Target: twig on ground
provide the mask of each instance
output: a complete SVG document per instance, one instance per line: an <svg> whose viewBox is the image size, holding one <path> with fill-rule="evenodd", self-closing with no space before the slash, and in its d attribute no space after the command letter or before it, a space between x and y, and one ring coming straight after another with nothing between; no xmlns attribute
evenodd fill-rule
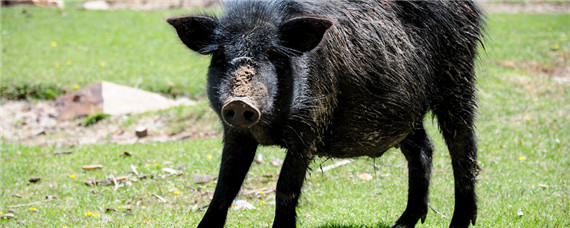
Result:
<svg viewBox="0 0 570 228"><path fill-rule="evenodd" d="M384 166L398 168L404 169L408 167L406 166L393 165L391 164L380 163L378 164L374 164L375 169L376 168L380 168L378 167Z"/></svg>
<svg viewBox="0 0 570 228"><path fill-rule="evenodd" d="M323 167L319 170L321 170L321 172L325 172L327 171L338 167L344 165L351 163L354 160L343 160L341 161L331 165L325 166L327 167Z"/></svg>
<svg viewBox="0 0 570 228"><path fill-rule="evenodd" d="M428 205L433 212L441 216L442 218L447 219L449 218L436 210L429 204Z"/></svg>
<svg viewBox="0 0 570 228"><path fill-rule="evenodd" d="M47 199L47 200L36 202L26 204L22 204L7 206L7 208L16 208L29 206L34 205L42 204L53 200L54 199Z"/></svg>
<svg viewBox="0 0 570 228"><path fill-rule="evenodd" d="M152 193L152 195L158 198L161 202L165 203L168 201L166 199L154 193Z"/></svg>

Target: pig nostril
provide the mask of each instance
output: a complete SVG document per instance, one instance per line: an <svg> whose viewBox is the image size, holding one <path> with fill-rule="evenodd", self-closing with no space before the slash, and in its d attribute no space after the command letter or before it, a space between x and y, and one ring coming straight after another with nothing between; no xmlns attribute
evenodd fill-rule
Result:
<svg viewBox="0 0 570 228"><path fill-rule="evenodd" d="M255 120L255 114L251 111L245 111L244 114L244 118L249 122L254 122Z"/></svg>
<svg viewBox="0 0 570 228"><path fill-rule="evenodd" d="M232 120L234 118L235 114L236 113L232 110L226 110L225 112L224 110L224 115L225 119L230 120Z"/></svg>

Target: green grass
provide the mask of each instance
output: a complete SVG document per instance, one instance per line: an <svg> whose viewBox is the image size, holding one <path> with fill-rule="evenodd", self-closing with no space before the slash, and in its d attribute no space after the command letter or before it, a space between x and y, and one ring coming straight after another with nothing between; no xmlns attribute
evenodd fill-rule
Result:
<svg viewBox="0 0 570 228"><path fill-rule="evenodd" d="M568 67L569 42L561 37L570 35L567 15L489 15L489 38L478 70L480 103L478 129L481 173L478 186L479 204L478 227L570 227L570 191L567 184L570 177L569 134L570 86L558 82L541 71L526 67L533 60L546 69L557 69L561 63ZM204 214L196 209L207 204L216 183L196 184L191 180L194 174L217 175L221 150L221 139L205 139L192 141L147 144L82 146L71 148L34 147L0 144L0 212L16 214L17 218L0 220L0 225L17 226L18 220L31 227L133 226L164 227L195 226ZM312 165L313 170L308 176L298 210L298 227L389 227L404 210L406 202L407 178L406 162L398 150L392 150L377 160L364 158L324 173L317 169L337 161L319 158ZM181 52L175 59L169 54L141 58L132 56L120 71L112 67L115 61L105 60L109 65L102 69L97 62L76 67L73 72L118 72L123 76L112 79L133 83L138 76L121 72L151 71L147 66L153 61L167 61L159 68L167 72L202 72L195 76L197 88L203 87L205 62L188 67L185 62L193 57L177 41L166 25L145 27L165 15L179 12L148 12L147 23L125 23L133 36L136 30L169 37L172 48L157 48L152 45L146 50L156 54L162 50ZM272 223L274 208L274 193L258 191L274 188L279 168L268 164L273 157L283 159L283 149L264 147L257 152L263 155L264 163L254 164L242 189L248 194L238 196L258 207L253 210L230 210L227 227L263 227ZM450 218L453 211L453 179L448 152L436 127L428 117L426 124L435 144L433 177L430 192L430 206ZM54 72L66 69L64 64L53 70L54 61L65 63L67 55L60 58L48 59L29 57L30 61L23 63L4 57L2 72L23 72L29 76L39 72ZM138 181L115 190L113 185L89 187L83 184L91 178L104 179L111 175L116 177L128 175L132 164L139 172L156 177ZM51 34L45 20L31 21L23 27L43 28L44 35L52 38L36 37L44 42L28 44L42 50L60 51L79 58L79 50L63 50L66 42L58 41L58 47L52 49L50 43L58 33ZM91 15L92 19L84 21L86 27L97 25L102 32L119 25L105 23L89 25L91 20L113 22L142 12L68 12L68 17L74 14ZM430 210L424 227L446 227L451 222ZM23 82L53 83L72 86L68 78L13 79ZM161 168L181 168L185 175L161 177ZM9 212L7 206L44 201L49 194L58 198L40 204L16 208ZM3 40L15 43L31 38L15 32ZM104 51L103 57L115 53L101 43L98 50L89 49L91 56ZM148 39L139 39L131 44L137 50L148 46ZM103 164L103 170L83 171L81 167L90 164ZM374 180L366 181L357 178L362 171L374 175ZM108 33L109 40L124 40L123 34ZM74 150L70 155L53 155L53 150ZM18 9L2 9L4 24L7 13L18 14ZM159 78L142 74L144 84ZM43 178L39 183L29 183L28 179L35 176ZM28 64L29 68L17 69L9 64ZM51 10L37 10L37 14L54 14ZM43 55L32 48L24 48L27 52ZM159 195L169 201L162 203L153 194ZM102 215L98 217L85 215L88 211ZM133 153L130 157L119 156L125 151ZM117 209L132 204L132 210ZM107 208L115 208L116 212L103 212ZM505 61L513 61L514 65L504 65ZM18 27L14 21L10 32ZM181 109L183 117L190 115ZM18 193L22 198L11 196Z"/></svg>
<svg viewBox="0 0 570 228"><path fill-rule="evenodd" d="M194 98L204 97L206 68L209 58L192 53L179 41L175 32L165 21L166 17L190 13L192 11L132 11L128 10L110 11L83 11L72 9L61 11L54 9L23 7L2 8L2 83L0 87L1 97L16 98L51 98L55 96L43 95L43 90L18 91L13 88L36 88L38 84L47 85L58 89L49 91L73 91L75 86L82 86L103 80L131 86L139 85L142 89L163 93L174 97L184 95Z"/></svg>

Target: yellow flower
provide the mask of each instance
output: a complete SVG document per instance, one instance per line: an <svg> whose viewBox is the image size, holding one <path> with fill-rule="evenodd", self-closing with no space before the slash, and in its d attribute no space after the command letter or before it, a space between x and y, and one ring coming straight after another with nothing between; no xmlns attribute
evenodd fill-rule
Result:
<svg viewBox="0 0 570 228"><path fill-rule="evenodd" d="M263 190L260 190L259 194L263 194L264 193Z"/></svg>
<svg viewBox="0 0 570 228"><path fill-rule="evenodd" d="M38 210L36 209L38 208L32 207L30 208L29 209L29 210L34 211Z"/></svg>
<svg viewBox="0 0 570 228"><path fill-rule="evenodd" d="M4 212L0 211L0 215L4 214L2 213Z"/></svg>
<svg viewBox="0 0 570 228"><path fill-rule="evenodd" d="M102 216L98 213L94 213L93 216L95 217L99 217Z"/></svg>
<svg viewBox="0 0 570 228"><path fill-rule="evenodd" d="M77 84L75 84L74 87L75 90L79 89L79 85Z"/></svg>
<svg viewBox="0 0 570 228"><path fill-rule="evenodd" d="M522 161L526 160L526 157L525 156L521 156L517 159L520 161Z"/></svg>
<svg viewBox="0 0 570 228"><path fill-rule="evenodd" d="M100 64L101 67L105 67L106 66L106 62L105 61L101 61Z"/></svg>
<svg viewBox="0 0 570 228"><path fill-rule="evenodd" d="M85 216L91 216L94 214L90 211L89 211L85 213Z"/></svg>
<svg viewBox="0 0 570 228"><path fill-rule="evenodd" d="M265 201L262 201L261 200L260 205L264 205L268 202Z"/></svg>
<svg viewBox="0 0 570 228"><path fill-rule="evenodd" d="M69 59L66 63L68 66L72 64L72 61L70 60Z"/></svg>
<svg viewBox="0 0 570 228"><path fill-rule="evenodd" d="M212 159L214 157L210 154L206 154L208 155L206 156L208 159Z"/></svg>
<svg viewBox="0 0 570 228"><path fill-rule="evenodd" d="M154 163L154 164L157 168L159 165L159 163Z"/></svg>
<svg viewBox="0 0 570 228"><path fill-rule="evenodd" d="M72 179L75 179L77 177L73 174L71 174L68 176Z"/></svg>
<svg viewBox="0 0 570 228"><path fill-rule="evenodd" d="M559 49L560 47L558 43L554 45L554 49Z"/></svg>
<svg viewBox="0 0 570 228"><path fill-rule="evenodd" d="M118 209L122 209L123 207L122 206L118 206Z"/></svg>
<svg viewBox="0 0 570 228"><path fill-rule="evenodd" d="M69 228L67 226L63 226L62 228Z"/></svg>
<svg viewBox="0 0 570 228"><path fill-rule="evenodd" d="M57 47L58 43L57 45L57 42L51 42L51 46L53 47Z"/></svg>
<svg viewBox="0 0 570 228"><path fill-rule="evenodd" d="M178 195L182 193L178 190L175 190L173 193L176 195Z"/></svg>

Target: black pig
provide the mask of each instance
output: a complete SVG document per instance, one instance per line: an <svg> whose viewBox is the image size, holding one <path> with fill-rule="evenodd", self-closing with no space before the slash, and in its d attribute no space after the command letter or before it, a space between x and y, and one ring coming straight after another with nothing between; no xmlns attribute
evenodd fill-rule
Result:
<svg viewBox="0 0 570 228"><path fill-rule="evenodd" d="M224 127L224 145L218 182L212 201L199 227L223 227L227 214L228 208L240 189L259 145L278 145L286 148L287 152L277 185L274 227L294 227L296 222L296 207L308 167L314 156L325 156L342 158L361 156L379 157L390 148L399 146L408 162L409 184L407 208L393 227L414 227L418 220L424 221L428 210L428 190L431 173L433 145L423 126L424 115L431 110L437 119L451 156L455 181L455 209L450 227L468 227L470 223L475 224L477 213L475 186L478 170L474 120L477 106L474 65L484 25L482 11L471 1L331 0L327 1L315 0L250 1L242 0L225 3L223 16L218 18L202 15L168 19L184 44L194 51L212 56L208 77L207 91L211 106L221 119Z"/></svg>

